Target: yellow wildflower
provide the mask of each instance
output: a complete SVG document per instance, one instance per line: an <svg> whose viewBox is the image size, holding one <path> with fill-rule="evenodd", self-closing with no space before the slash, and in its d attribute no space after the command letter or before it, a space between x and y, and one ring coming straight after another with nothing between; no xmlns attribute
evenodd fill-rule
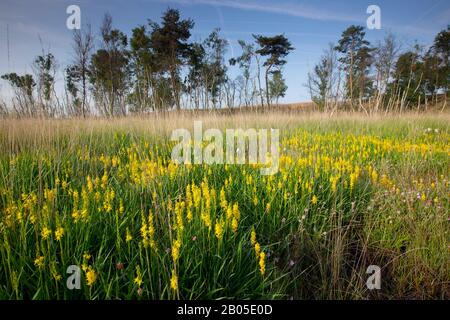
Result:
<svg viewBox="0 0 450 320"><path fill-rule="evenodd" d="M237 203L236 202L233 206L233 213L234 217L238 220L240 219L240 213L239 208Z"/></svg>
<svg viewBox="0 0 450 320"><path fill-rule="evenodd" d="M181 240L178 239L174 241L172 248L172 257L174 262L176 262L178 260L180 251L181 244Z"/></svg>
<svg viewBox="0 0 450 320"><path fill-rule="evenodd" d="M60 241L64 234L64 228L62 227L58 227L55 232L55 237L57 241Z"/></svg>
<svg viewBox="0 0 450 320"><path fill-rule="evenodd" d="M227 219L230 219L233 215L232 207L230 206L228 206L226 211L226 215Z"/></svg>
<svg viewBox="0 0 450 320"><path fill-rule="evenodd" d="M50 229L46 227L43 227L43 229L41 231L42 240L43 238L44 240L48 238L51 234L52 233Z"/></svg>
<svg viewBox="0 0 450 320"><path fill-rule="evenodd" d="M233 218L232 223L232 229L234 233L236 233L238 228L238 220L235 218Z"/></svg>
<svg viewBox="0 0 450 320"><path fill-rule="evenodd" d="M215 234L218 239L221 240L223 236L223 220L219 221L216 221L215 226Z"/></svg>
<svg viewBox="0 0 450 320"><path fill-rule="evenodd" d="M86 281L88 286L90 287L95 283L97 279L97 275L93 268L90 265L87 269L86 276Z"/></svg>
<svg viewBox="0 0 450 320"><path fill-rule="evenodd" d="M42 256L38 256L34 261L34 265L37 267L41 269L44 267L44 257Z"/></svg>
<svg viewBox="0 0 450 320"><path fill-rule="evenodd" d="M170 281L170 286L172 290L177 291L178 289L178 279L177 275L176 275L174 270L172 270L172 275Z"/></svg>
<svg viewBox="0 0 450 320"><path fill-rule="evenodd" d="M257 241L254 246L256 257L259 257L260 253L261 250L260 245Z"/></svg>
<svg viewBox="0 0 450 320"><path fill-rule="evenodd" d="M259 263L260 271L261 275L264 275L266 270L265 261L265 253L263 252L261 252L259 256Z"/></svg>
<svg viewBox="0 0 450 320"><path fill-rule="evenodd" d="M87 176L86 181L87 179L87 188L90 193L93 192L94 186L92 180L90 176Z"/></svg>
<svg viewBox="0 0 450 320"><path fill-rule="evenodd" d="M224 187L222 187L220 193L220 204L221 208L225 211L227 210L228 202L227 203Z"/></svg>
<svg viewBox="0 0 450 320"><path fill-rule="evenodd" d="M136 269L136 276L134 280L134 283L138 285L138 287L140 287L143 281L142 276L142 274L139 266L137 266Z"/></svg>
<svg viewBox="0 0 450 320"><path fill-rule="evenodd" d="M84 251L83 258L86 262L87 261L90 260L91 256L87 251L85 253Z"/></svg>
<svg viewBox="0 0 450 320"><path fill-rule="evenodd" d="M130 242L133 238L128 228L126 230L126 235L125 240L126 242Z"/></svg>
<svg viewBox="0 0 450 320"><path fill-rule="evenodd" d="M251 233L251 245L254 246L255 246L256 242L256 233L254 228L253 226Z"/></svg>

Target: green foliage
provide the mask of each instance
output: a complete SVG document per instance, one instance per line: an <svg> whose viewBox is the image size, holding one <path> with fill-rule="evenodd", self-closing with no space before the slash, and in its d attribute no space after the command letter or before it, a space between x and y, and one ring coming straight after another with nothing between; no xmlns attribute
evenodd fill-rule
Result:
<svg viewBox="0 0 450 320"><path fill-rule="evenodd" d="M339 41L335 49L343 55L338 59L343 65L346 75L347 96L353 104L353 98L359 97L359 99L367 98L370 93L370 83L368 80L368 75L372 62L372 53L373 49L369 47L370 43L365 38L364 27L352 25L343 32Z"/></svg>
<svg viewBox="0 0 450 320"><path fill-rule="evenodd" d="M33 88L37 85L36 84L31 74L26 74L21 76L15 73L8 73L10 74L5 74L1 76L1 78L9 82L11 86L23 91L28 98L32 99L33 92Z"/></svg>
<svg viewBox="0 0 450 320"><path fill-rule="evenodd" d="M280 97L284 97L287 90L287 86L280 70L277 70L272 73L272 77L270 81L269 82L269 87L270 97L276 100L276 104L278 104L278 101Z"/></svg>
<svg viewBox="0 0 450 320"><path fill-rule="evenodd" d="M124 102L129 85L130 76L129 65L129 54L127 48L127 38L125 34L119 30L112 28L112 19L109 15L105 15L101 29L102 41L102 48L98 50L92 55L89 75L91 83L93 87L94 95L102 113L107 116L112 116L118 114L125 114L125 107Z"/></svg>
<svg viewBox="0 0 450 320"><path fill-rule="evenodd" d="M169 74L173 98L177 109L181 109L180 100L181 89L180 72L180 68L185 64L189 54L189 50L190 46L188 40L191 35L190 31L193 27L194 23L192 19L181 20L179 11L174 9L169 9L163 14L161 26L154 22L150 24L152 28L151 37L151 43L155 54L155 58L160 65L162 72Z"/></svg>
<svg viewBox="0 0 450 320"><path fill-rule="evenodd" d="M269 82L269 75L272 71L272 68L276 68L280 70L282 66L286 64L287 61L285 59L290 52L290 51L294 50L289 40L282 34L270 37L259 35L253 35L254 38L259 47L255 52L257 54L263 57L267 57L263 64L266 68L265 73L266 101L269 106L271 99L270 93Z"/></svg>

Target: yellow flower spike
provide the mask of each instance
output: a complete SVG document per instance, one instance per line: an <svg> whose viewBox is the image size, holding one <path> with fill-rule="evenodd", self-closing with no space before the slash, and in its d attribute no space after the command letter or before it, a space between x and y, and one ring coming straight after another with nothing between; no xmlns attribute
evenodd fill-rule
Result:
<svg viewBox="0 0 450 320"><path fill-rule="evenodd" d="M172 246L171 253L172 253L172 257L175 264L178 261L179 257L181 244L181 240L177 239L178 240L175 240Z"/></svg>
<svg viewBox="0 0 450 320"><path fill-rule="evenodd" d="M43 268L45 264L44 263L45 260L43 256L38 256L34 261L34 265L40 269L42 269Z"/></svg>
<svg viewBox="0 0 450 320"><path fill-rule="evenodd" d="M259 201L259 200L256 194L255 193L253 199L253 203L256 207L258 205Z"/></svg>
<svg viewBox="0 0 450 320"><path fill-rule="evenodd" d="M178 278L174 270L172 270L172 273L170 281L170 286L173 291L177 291L178 289Z"/></svg>
<svg viewBox="0 0 450 320"><path fill-rule="evenodd" d="M372 170L371 175L371 179L373 183L376 183L378 178L378 175L376 171L374 170Z"/></svg>
<svg viewBox="0 0 450 320"><path fill-rule="evenodd" d="M123 200L121 198L119 205L119 214L121 215L123 214L125 209L123 204Z"/></svg>
<svg viewBox="0 0 450 320"><path fill-rule="evenodd" d="M139 288L142 285L143 281L141 270L139 266L137 266L136 269L136 276L134 280L134 282Z"/></svg>
<svg viewBox="0 0 450 320"><path fill-rule="evenodd" d="M240 219L240 213L239 208L237 203L236 202L233 206L233 214L235 219L238 220Z"/></svg>
<svg viewBox="0 0 450 320"><path fill-rule="evenodd" d="M89 287L92 287L95 282L96 282L97 278L97 274L94 269L90 266L89 266L86 271L86 282Z"/></svg>
<svg viewBox="0 0 450 320"><path fill-rule="evenodd" d="M311 202L314 206L316 204L318 200L316 196L314 194L311 200Z"/></svg>
<svg viewBox="0 0 450 320"><path fill-rule="evenodd" d="M258 259L261 249L260 245L257 241L254 246L256 256Z"/></svg>
<svg viewBox="0 0 450 320"><path fill-rule="evenodd" d="M252 227L251 235L250 239L251 241L251 245L254 246L255 246L256 242L256 233L254 227Z"/></svg>
<svg viewBox="0 0 450 320"><path fill-rule="evenodd" d="M188 222L192 221L193 217L192 210L190 207L187 209L187 218Z"/></svg>
<svg viewBox="0 0 450 320"><path fill-rule="evenodd" d="M49 228L45 227L43 227L43 229L41 231L41 236L43 240L46 240L52 233L52 232Z"/></svg>
<svg viewBox="0 0 450 320"><path fill-rule="evenodd" d="M55 232L55 238L58 242L59 241L61 240L63 236L65 231L64 228L60 226L60 227L57 228Z"/></svg>
<svg viewBox="0 0 450 320"><path fill-rule="evenodd" d="M94 186L92 180L90 176L87 176L86 181L87 179L87 188L90 193L93 192L94 188Z"/></svg>
<svg viewBox="0 0 450 320"><path fill-rule="evenodd" d="M266 257L264 252L261 252L259 255L259 264L261 276L262 275L264 276L266 270L265 259Z"/></svg>
<svg viewBox="0 0 450 320"><path fill-rule="evenodd" d="M101 179L101 187L102 189L106 189L106 188L108 181L108 174L106 170L105 170L103 175Z"/></svg>
<svg viewBox="0 0 450 320"><path fill-rule="evenodd" d="M232 207L233 206L229 205L226 210L226 216L227 220L231 219L233 216L233 212Z"/></svg>
<svg viewBox="0 0 450 320"><path fill-rule="evenodd" d="M215 226L215 234L219 241L220 240L221 240L223 236L224 222L222 218L220 221L216 221Z"/></svg>
<svg viewBox="0 0 450 320"><path fill-rule="evenodd" d="M232 221L232 229L235 234L237 233L238 225L238 220L235 218L233 218Z"/></svg>
<svg viewBox="0 0 450 320"><path fill-rule="evenodd" d="M126 233L125 242L127 243L131 241L132 241L133 238L128 228L126 228Z"/></svg>
<svg viewBox="0 0 450 320"><path fill-rule="evenodd" d="M224 187L222 187L220 193L220 205L222 209L222 210L226 212L228 207L228 201L227 203Z"/></svg>
<svg viewBox="0 0 450 320"><path fill-rule="evenodd" d="M87 252L84 252L83 256L83 260L87 261L86 262L90 260L91 259L91 255L86 251Z"/></svg>

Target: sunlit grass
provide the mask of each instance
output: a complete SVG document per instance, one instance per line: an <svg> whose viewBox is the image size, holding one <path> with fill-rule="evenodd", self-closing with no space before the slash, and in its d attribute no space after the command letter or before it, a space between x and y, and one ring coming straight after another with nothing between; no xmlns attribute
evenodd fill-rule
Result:
<svg viewBox="0 0 450 320"><path fill-rule="evenodd" d="M0 256L0 297L4 299L24 298L29 299L137 299L261 298L278 299L299 298L448 298L450 293L448 200L450 139L447 114L363 118L356 115L329 116L325 114L291 115L275 113L261 115L203 116L204 127L233 128L244 127L279 128L281 133L280 171L274 176L261 176L258 167L237 165L175 165L169 160L172 144L169 140L171 130L177 128L192 129L195 116L170 114L163 118L99 120L3 120L0 129ZM366 269L371 263L382 267L382 290L370 291L366 288ZM81 290L68 290L66 285L68 265L78 265L82 270Z"/></svg>

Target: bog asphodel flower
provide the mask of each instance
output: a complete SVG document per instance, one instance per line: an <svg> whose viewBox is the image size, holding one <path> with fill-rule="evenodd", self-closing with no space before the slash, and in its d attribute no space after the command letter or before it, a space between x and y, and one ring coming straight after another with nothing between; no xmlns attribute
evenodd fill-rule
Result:
<svg viewBox="0 0 450 320"><path fill-rule="evenodd" d="M265 260L265 256L266 257L264 252L261 252L259 255L259 263L260 271L261 275L264 275L266 270Z"/></svg>
<svg viewBox="0 0 450 320"><path fill-rule="evenodd" d="M34 261L34 265L39 268L42 269L44 266L44 260L45 260L43 256L38 256Z"/></svg>
<svg viewBox="0 0 450 320"><path fill-rule="evenodd" d="M260 245L257 241L254 246L255 252L257 258L259 257L261 250L261 249Z"/></svg>
<svg viewBox="0 0 450 320"><path fill-rule="evenodd" d="M226 212L228 207L228 201L227 203L224 187L222 187L220 193L220 205L223 211Z"/></svg>
<svg viewBox="0 0 450 320"><path fill-rule="evenodd" d="M49 238L50 234L51 236L52 231L47 227L43 227L41 231L41 235L44 240L48 238Z"/></svg>
<svg viewBox="0 0 450 320"><path fill-rule="evenodd" d="M58 241L60 241L62 238L64 234L64 228L60 226L60 227L57 228L55 232L55 239Z"/></svg>
<svg viewBox="0 0 450 320"><path fill-rule="evenodd" d="M89 253L90 252L85 251L83 255L83 260L87 261L90 260L91 256Z"/></svg>
<svg viewBox="0 0 450 320"><path fill-rule="evenodd" d="M172 251L171 249L173 261L176 263L179 258L180 249L181 245L181 240L177 239L178 240L175 240L172 246Z"/></svg>
<svg viewBox="0 0 450 320"><path fill-rule="evenodd" d="M233 206L233 213L234 217L238 220L240 219L240 214L239 207L237 203L236 202Z"/></svg>
<svg viewBox="0 0 450 320"><path fill-rule="evenodd" d="M231 219L233 216L233 211L231 205L229 205L226 210L226 216L227 220Z"/></svg>
<svg viewBox="0 0 450 320"><path fill-rule="evenodd" d="M188 207L187 210L187 215L186 215L188 222L192 221L193 217L192 211L191 207Z"/></svg>
<svg viewBox="0 0 450 320"><path fill-rule="evenodd" d="M170 286L172 290L177 291L178 289L178 278L174 270L172 270L172 273L170 281Z"/></svg>
<svg viewBox="0 0 450 320"><path fill-rule="evenodd" d="M133 238L128 228L126 230L126 235L125 240L127 243L131 241Z"/></svg>
<svg viewBox="0 0 450 320"><path fill-rule="evenodd" d="M256 233L254 228L253 226L251 233L251 237L250 238L252 247L253 246L255 246L256 242Z"/></svg>
<svg viewBox="0 0 450 320"><path fill-rule="evenodd" d="M218 220L220 221L216 221L215 226L215 234L218 239L221 240L223 236L224 223L223 219Z"/></svg>
<svg viewBox="0 0 450 320"><path fill-rule="evenodd" d="M137 266L136 269L136 276L134 280L134 282L139 288L142 285L143 281L141 270L139 266Z"/></svg>
<svg viewBox="0 0 450 320"><path fill-rule="evenodd" d="M233 218L232 223L232 229L234 233L237 233L238 225L238 220L235 218Z"/></svg>
<svg viewBox="0 0 450 320"><path fill-rule="evenodd" d="M90 287L96 282L97 278L97 274L93 268L91 267L93 266L89 266L87 269L86 274L86 282L89 287Z"/></svg>

